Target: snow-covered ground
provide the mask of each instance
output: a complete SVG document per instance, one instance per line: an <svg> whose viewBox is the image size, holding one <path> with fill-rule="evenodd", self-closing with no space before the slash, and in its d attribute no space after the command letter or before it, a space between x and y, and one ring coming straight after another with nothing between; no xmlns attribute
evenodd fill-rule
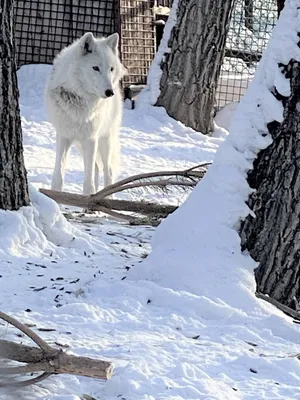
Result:
<svg viewBox="0 0 300 400"><path fill-rule="evenodd" d="M32 186L31 195L34 207L13 213L0 212L1 296L1 309L15 315L26 323L35 324L35 329L52 328L52 332L38 332L51 344L57 343L68 345L75 354L111 359L115 366L114 376L106 383L92 379L69 376L52 377L37 386L2 395L1 399L78 400L83 393L100 400L219 399L295 399L300 397L300 364L293 354L299 352L300 337L298 326L274 309L254 297L253 266L249 259L240 255L238 234L229 226L236 217L236 199L232 197L232 208L226 211L230 199L223 190L230 179L232 196L238 196L241 180L233 168L225 180L221 155L214 170L193 193L181 209L163 223L154 236L154 252L149 256L154 227L130 227L102 217L75 218L70 224L62 217L55 203L41 195ZM148 107L132 111L125 110L122 132L122 176L151 170L187 167L199 162L213 160L221 139L206 137L167 117L163 109ZM43 107L43 89L49 66L26 66L19 71L25 156L29 179L34 187L49 187L54 160L54 131L45 118ZM74 149L66 177L66 189L80 193L82 180L82 161ZM2 331L6 339L19 340L13 328L3 325ZM134 196L144 195L149 199L157 199L158 193L149 191ZM176 198L162 200L182 203L181 192ZM218 194L217 198L212 197L212 190Z"/></svg>
<svg viewBox="0 0 300 400"><path fill-rule="evenodd" d="M72 219L72 225L66 222L55 203L39 194L36 189L50 186L55 154L55 134L51 124L47 122L43 105L44 84L51 68L42 64L23 67L18 73L24 144L25 161L31 186L31 197L34 207L16 213L0 212L0 241L1 310L14 314L24 322L35 323L37 328L49 327L56 330L51 333L43 332L42 336L51 342L68 343L76 354L107 357L115 362L116 370L113 380L105 385L98 381L65 376L51 379L34 389L25 390L28 398L55 399L55 395L88 393L98 398L117 398L121 393L125 399L143 399L142 390L133 389L151 366L146 359L147 349L154 347L148 355L154 361L156 343L169 341L168 334L174 329L164 325L162 312L155 311L148 315L149 302L157 290L148 283L127 283L128 275L134 264L138 267L151 250L150 242L154 231L153 227L131 227L104 217L90 216ZM186 168L203 161L212 161L222 139L207 137L188 128L168 117L163 108L146 107L142 110L124 110L123 124L121 133L122 155L120 178L141 172ZM81 192L83 179L83 162L77 151L73 149L67 168L65 187L68 191ZM131 199L145 199L180 204L186 196L181 192L170 197L155 191L139 190L131 194ZM153 386L153 399L165 385L157 383L159 391L151 378L148 384ZM7 339L16 338L14 329L2 327ZM131 350L136 354L131 361ZM145 395L151 392L145 387ZM128 373L132 374L126 383Z"/></svg>
<svg viewBox="0 0 300 400"><path fill-rule="evenodd" d="M128 226L103 217L88 216L66 221L56 204L37 192L37 187L49 187L54 160L55 135L51 125L46 121L43 105L43 89L49 66L27 66L19 71L25 156L31 188L32 207L15 212L0 212L0 254L1 310L13 314L25 323L34 324L33 328L52 345L68 345L74 354L111 359L116 367L113 377L107 382L73 376L53 376L37 386L7 393L0 393L1 400L29 399L58 400L79 400L84 393L98 400L224 400L300 399L300 364L297 357L300 347L300 329L298 324L270 305L255 297L254 261L240 250L240 241L237 231L238 223L249 211L244 203L250 192L245 176L258 150L271 143L265 127L270 120L282 120L282 107L269 92L275 83L280 93L287 95L290 87L277 68L278 61L287 62L291 56L300 58L296 32L300 10L286 10L287 25L279 24L276 38L283 37L284 43L273 41L244 99L238 107L227 140L206 137L169 118L163 109L144 105L133 111L125 110L121 134L122 148L121 177L144 171L187 167L202 161L215 160L205 177L180 208L157 228ZM82 180L82 160L73 149L66 177L66 190L80 192ZM139 192L132 196L180 204L184 199L181 192L168 200L154 191ZM25 338L17 336L15 330L2 324L2 338L26 342ZM41 328L52 328L50 332L40 331ZM286 37L294 39L287 44Z"/></svg>

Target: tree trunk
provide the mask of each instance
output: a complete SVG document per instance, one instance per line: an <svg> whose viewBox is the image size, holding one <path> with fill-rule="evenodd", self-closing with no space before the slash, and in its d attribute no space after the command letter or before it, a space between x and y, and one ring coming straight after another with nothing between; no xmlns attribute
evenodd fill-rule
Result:
<svg viewBox="0 0 300 400"><path fill-rule="evenodd" d="M168 114L176 119L202 133L207 134L212 131L213 121L213 109L216 90L225 48L225 44L234 0L209 0L205 1L195 0L180 0L178 7L176 24L172 31L169 45L171 52L167 54L162 65L162 75L160 83L161 92L156 105L165 107Z"/></svg>
<svg viewBox="0 0 300 400"><path fill-rule="evenodd" d="M278 18L281 12L284 7L285 0L277 0L278 16Z"/></svg>
<svg viewBox="0 0 300 400"><path fill-rule="evenodd" d="M266 149L260 152L254 163L254 168L248 175L248 183L257 191L249 198L249 206L254 211L256 218L249 216L241 226L242 249L247 249L252 257L260 263L255 272L258 292L269 295L276 300L292 308L298 308L298 302L300 298L300 162L300 111L299 107L300 101L300 64L292 59L287 66L282 66L285 77L291 80L291 95L287 98L280 96L275 87L272 92L276 98L281 101L284 107L284 119L282 123L275 122L268 124L268 128L273 138L272 144Z"/></svg>
<svg viewBox="0 0 300 400"><path fill-rule="evenodd" d="M27 179L23 155L22 134L21 127L20 112L18 103L19 95L17 83L14 40L13 37L13 0L0 0L0 56L1 60L0 77L0 179L0 209L16 210L25 205L29 205L29 200Z"/></svg>

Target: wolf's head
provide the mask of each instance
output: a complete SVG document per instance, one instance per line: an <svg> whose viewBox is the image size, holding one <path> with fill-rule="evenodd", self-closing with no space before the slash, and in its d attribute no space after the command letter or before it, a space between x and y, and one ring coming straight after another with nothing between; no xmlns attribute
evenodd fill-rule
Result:
<svg viewBox="0 0 300 400"><path fill-rule="evenodd" d="M79 39L77 47L79 54L77 54L76 69L76 77L81 83L85 90L90 93L98 96L101 98L107 98L114 95L114 91L117 87L120 81L126 72L119 58L118 45L119 39L119 35L115 33L106 38L96 39L91 32L87 32Z"/></svg>

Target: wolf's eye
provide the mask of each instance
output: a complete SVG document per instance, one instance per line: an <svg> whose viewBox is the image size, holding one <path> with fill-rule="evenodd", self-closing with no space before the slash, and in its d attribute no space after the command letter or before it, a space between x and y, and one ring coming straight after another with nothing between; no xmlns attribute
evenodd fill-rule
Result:
<svg viewBox="0 0 300 400"><path fill-rule="evenodd" d="M114 69L112 66L110 70L112 72Z"/></svg>
<svg viewBox="0 0 300 400"><path fill-rule="evenodd" d="M99 72L100 70L98 66L94 66L93 68L94 70Z"/></svg>

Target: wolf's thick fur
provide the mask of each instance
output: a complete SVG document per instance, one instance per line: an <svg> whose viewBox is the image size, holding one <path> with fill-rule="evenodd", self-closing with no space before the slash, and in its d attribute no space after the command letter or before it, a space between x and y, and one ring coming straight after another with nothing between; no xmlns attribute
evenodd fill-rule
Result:
<svg viewBox="0 0 300 400"><path fill-rule="evenodd" d="M99 169L103 165L104 181L104 186L111 184L115 178L119 161L119 132L122 115L122 100L119 83L124 74L125 70L120 61L118 53L118 34L116 33L107 38L95 39L92 33L88 32L72 44L61 51L54 60L54 67L46 88L45 97L46 108L49 118L56 130L56 159L52 182L52 189L62 191L67 156L72 143L77 143L82 154L84 163L84 175L83 194L94 194L98 187Z"/></svg>

